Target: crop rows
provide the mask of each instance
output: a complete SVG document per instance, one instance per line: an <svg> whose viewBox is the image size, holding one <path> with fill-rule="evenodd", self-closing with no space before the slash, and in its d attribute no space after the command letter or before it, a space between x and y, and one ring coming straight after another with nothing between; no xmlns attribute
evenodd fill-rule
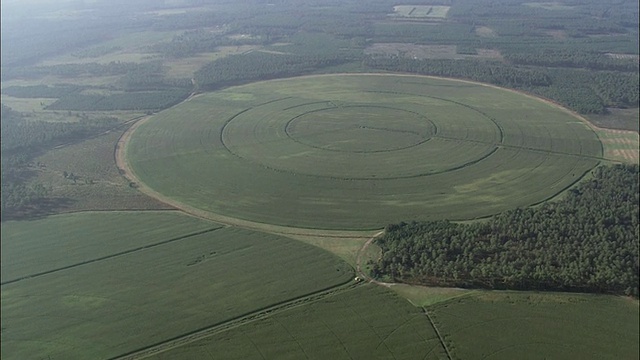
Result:
<svg viewBox="0 0 640 360"><path fill-rule="evenodd" d="M46 254L28 251L34 246L11 249L10 256L26 259L34 270L36 261L54 271L2 285L2 359L70 358L111 358L191 333L199 329L214 327L273 306L352 282L354 270L338 258L323 250L283 237L233 228L221 228L214 224L174 213L166 214L154 212L119 216L97 213L64 215L32 222L25 228L22 223L3 224L3 243L13 243L21 238L47 240L40 245L51 250L54 260L60 262L56 255L55 244L76 246L63 248L72 263L64 269L54 262L49 264ZM71 225L76 231L51 231L51 221ZM15 262L9 265L3 264L3 276L6 266L10 274L17 273ZM103 250L110 247L113 255L95 258ZM217 230L199 234L192 233L197 227ZM170 239L173 227L184 235ZM86 231L92 227L97 230L110 227L113 231ZM95 224L106 221L104 226Z"/></svg>
<svg viewBox="0 0 640 360"><path fill-rule="evenodd" d="M465 219L490 215L507 209L534 204L554 196L571 185L597 164L603 152L600 143L594 132L576 118L562 110L533 98L503 90L456 81L406 76L335 75L260 82L206 94L159 114L135 132L127 149L128 157L136 176L149 187L171 198L203 210L252 221L297 227L347 229L377 229L391 222L404 220Z"/></svg>

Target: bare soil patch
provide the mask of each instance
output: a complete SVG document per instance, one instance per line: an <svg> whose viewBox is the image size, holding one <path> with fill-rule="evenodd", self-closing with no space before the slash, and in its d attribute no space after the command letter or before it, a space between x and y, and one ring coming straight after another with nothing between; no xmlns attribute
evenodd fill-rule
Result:
<svg viewBox="0 0 640 360"><path fill-rule="evenodd" d="M486 26L479 26L474 29L474 30L476 34L477 35L481 37L496 37L497 35L494 30Z"/></svg>

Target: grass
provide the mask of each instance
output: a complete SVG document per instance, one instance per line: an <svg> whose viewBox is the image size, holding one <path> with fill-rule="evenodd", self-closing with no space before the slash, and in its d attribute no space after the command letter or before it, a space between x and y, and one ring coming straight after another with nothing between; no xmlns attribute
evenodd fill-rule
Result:
<svg viewBox="0 0 640 360"><path fill-rule="evenodd" d="M627 130L638 132L640 129L638 120L640 117L639 108L624 109L614 108L608 108L608 114L603 115L595 114L585 115L589 120L591 122L600 127L612 129Z"/></svg>
<svg viewBox="0 0 640 360"><path fill-rule="evenodd" d="M442 302L455 298L470 295L477 292L473 290L454 288L426 287L427 286L411 285L398 283L392 285L390 288L399 295L405 298L415 306L422 307L430 306Z"/></svg>
<svg viewBox="0 0 640 360"><path fill-rule="evenodd" d="M562 2L529 2L527 3L522 3L522 5L527 6L533 8L539 8L547 10L570 10L574 9L575 6L566 5L561 3Z"/></svg>
<svg viewBox="0 0 640 360"><path fill-rule="evenodd" d="M353 267L356 267L356 259L358 251L369 238L363 237L334 237L318 236L297 234L287 235L287 236L299 241L315 246L330 252L338 256Z"/></svg>
<svg viewBox="0 0 640 360"><path fill-rule="evenodd" d="M486 49L476 49L478 55L464 54L457 53L457 45L426 45L402 43L375 43L365 49L366 54L393 56L398 56L415 59L454 59L481 58L489 60L494 59L501 59L501 55L499 51Z"/></svg>
<svg viewBox="0 0 640 360"><path fill-rule="evenodd" d="M111 358L202 329L224 323L253 312L350 281L354 278L352 268L336 257L322 250L287 238L233 228L223 228L195 235L193 226L185 227L185 217L167 218L153 218L158 214L150 213L145 221L105 220L105 214L82 215L64 215L49 225L9 223L9 229L3 224L3 244L34 238L46 239L49 253L65 253L67 268L2 285L2 359L62 358L66 359ZM44 249L37 249L38 240L32 240L27 247L15 245L28 258L46 257L42 265L53 269L61 264L49 264ZM3 274L31 273L42 270L32 262L21 271L5 264L3 247ZM4 232L16 226L23 226L15 235L5 236ZM99 249L108 255L90 262L85 259L98 255ZM74 230L57 231L66 222ZM210 229L216 226L206 222L203 227ZM55 249L54 243L70 246ZM94 231L105 227L112 231Z"/></svg>
<svg viewBox="0 0 640 360"><path fill-rule="evenodd" d="M312 304L296 308L244 326L221 333L206 339L175 348L150 358L153 359L206 358L222 354L225 359L298 359L302 358L317 359L434 359L444 358L445 354L433 329L424 313L388 290L371 285L367 285Z"/></svg>
<svg viewBox="0 0 640 360"><path fill-rule="evenodd" d="M56 199L66 199L65 204L56 210L62 212L85 210L110 210L167 209L171 208L143 194L131 187L129 181L120 174L114 160L114 148L124 129L117 129L101 136L51 150L37 158L33 161L42 165L33 169L34 181L44 184L50 190L49 197ZM65 179L63 175L65 171L80 177L75 182L69 179Z"/></svg>
<svg viewBox="0 0 640 360"><path fill-rule="evenodd" d="M464 220L485 216L516 207L534 204L559 194L600 162L603 148L595 134L585 123L551 105L527 96L474 83L421 77L382 75L332 75L261 82L201 95L185 103L160 113L137 129L126 149L128 160L137 178L153 190L174 201L207 212L263 223L305 228L344 229L376 229L393 222L437 219Z"/></svg>
<svg viewBox="0 0 640 360"><path fill-rule="evenodd" d="M195 72L208 63L223 57L235 54L240 54L259 47L251 45L242 45L240 46L219 46L216 52L198 54L190 57L173 59L165 59L163 63L167 68L167 76L177 78L192 78Z"/></svg>
<svg viewBox="0 0 640 360"><path fill-rule="evenodd" d="M402 17L415 18L426 18L443 19L447 17L447 14L451 6L443 6L421 5L398 5L394 7L394 15Z"/></svg>
<svg viewBox="0 0 640 360"><path fill-rule="evenodd" d="M602 142L604 150L604 157L607 159L628 163L638 163L639 161L640 142L638 133L633 131L602 129L598 129L597 133Z"/></svg>
<svg viewBox="0 0 640 360"><path fill-rule="evenodd" d="M638 303L629 299L610 296L559 293L505 292L494 291L478 293L434 305L427 308L454 358L517 359L637 359L639 355L638 335L639 337Z"/></svg>
<svg viewBox="0 0 640 360"><path fill-rule="evenodd" d="M56 101L56 99L42 98L19 98L3 95L2 96L2 104L8 106L14 110L20 112L31 113L43 111L44 107L49 105Z"/></svg>

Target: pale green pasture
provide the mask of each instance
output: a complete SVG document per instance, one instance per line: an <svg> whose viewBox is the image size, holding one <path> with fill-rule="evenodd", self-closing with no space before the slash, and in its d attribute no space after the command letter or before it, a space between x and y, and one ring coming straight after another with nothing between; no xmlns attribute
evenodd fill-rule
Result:
<svg viewBox="0 0 640 360"><path fill-rule="evenodd" d="M42 98L19 98L3 95L2 96L1 102L5 105L16 111L21 112L30 113L35 112L39 112L43 111L45 107L51 104L58 99Z"/></svg>
<svg viewBox="0 0 640 360"><path fill-rule="evenodd" d="M539 8L549 10L571 10L575 8L575 6L567 5L560 2L528 2L526 3L522 3L522 5L534 8Z"/></svg>
<svg viewBox="0 0 640 360"><path fill-rule="evenodd" d="M332 237L294 234L285 236L287 236L292 238L323 249L332 253L338 256L355 268L357 264L357 255L359 251L369 238L365 237Z"/></svg>
<svg viewBox="0 0 640 360"><path fill-rule="evenodd" d="M570 114L531 97L470 83L420 77L357 75L334 75L261 82L203 95L158 114L134 133L126 152L136 176L151 188L171 198L203 210L252 221L296 227L343 229L363 229L380 228L391 222L441 219L462 220L485 216L516 207L534 204L554 196L578 180L599 162L602 152L601 144L593 131ZM390 133L372 143L371 131ZM429 141L416 145L414 136L421 136Z"/></svg>
<svg viewBox="0 0 640 360"><path fill-rule="evenodd" d="M200 329L217 325L258 310L352 281L353 269L335 256L317 248L286 238L234 228L223 228L202 234L189 236L196 229L183 227L182 237L131 251L116 251L131 248L133 242L158 242L166 239L173 230L170 225L181 225L170 219L163 224L144 222L108 221L112 232L95 232L105 226L99 217L87 223L72 217L72 226L87 230L71 239L65 239L70 232L54 230L65 225L64 219L48 228L53 235L47 238L61 248L50 250L54 255L65 251L68 256L86 260L88 252L95 257L102 249L111 255L95 261L7 284L2 286L2 359L62 358L67 359L111 358L193 332ZM24 239L42 236L42 228L25 229L20 236ZM3 277L6 273L3 248ZM46 267L49 259L45 257L42 261ZM3 243L7 240L3 226ZM44 252L30 247L32 251Z"/></svg>
<svg viewBox="0 0 640 360"><path fill-rule="evenodd" d="M47 59L37 64L40 66L52 66L64 64L84 64L93 63L106 64L114 62L141 63L160 58L157 54L140 52L135 52L131 51L117 51L96 57L89 57L79 58L71 54L63 55Z"/></svg>
<svg viewBox="0 0 640 360"><path fill-rule="evenodd" d="M389 288L397 293L411 302L414 306L423 307L432 305L441 302L455 298L465 296L476 293L478 291L474 290L455 288L427 287L428 286L401 284L403 283L396 283Z"/></svg>
<svg viewBox="0 0 640 360"><path fill-rule="evenodd" d="M438 18L442 19L447 17L447 14L451 6L424 5L398 5L394 7L394 14L398 16L404 17L417 18Z"/></svg>
<svg viewBox="0 0 640 360"><path fill-rule="evenodd" d="M249 45L243 45L239 46L222 46L217 48L217 51L208 53L202 53L194 56L182 58L166 59L163 61L163 65L167 66L167 76L178 78L189 78L193 77L194 73L207 63L223 57L235 54L239 54L258 48L257 46Z"/></svg>
<svg viewBox="0 0 640 360"><path fill-rule="evenodd" d="M596 131L604 147L604 158L611 160L629 163L638 163L640 158L639 154L640 150L640 140L638 132L633 131L598 129Z"/></svg>

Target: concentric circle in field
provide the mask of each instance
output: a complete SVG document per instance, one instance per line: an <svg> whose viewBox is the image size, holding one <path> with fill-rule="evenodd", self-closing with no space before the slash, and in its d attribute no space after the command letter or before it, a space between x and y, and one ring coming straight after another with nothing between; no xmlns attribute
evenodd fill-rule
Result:
<svg viewBox="0 0 640 360"><path fill-rule="evenodd" d="M130 165L139 179L154 190L176 201L205 211L257 222L298 227L348 229L377 228L396 221L475 218L542 201L564 190L597 164L602 151L600 142L588 126L566 111L535 98L476 83L412 76L363 74L304 77L255 83L204 94L157 115L135 132L127 149Z"/></svg>

